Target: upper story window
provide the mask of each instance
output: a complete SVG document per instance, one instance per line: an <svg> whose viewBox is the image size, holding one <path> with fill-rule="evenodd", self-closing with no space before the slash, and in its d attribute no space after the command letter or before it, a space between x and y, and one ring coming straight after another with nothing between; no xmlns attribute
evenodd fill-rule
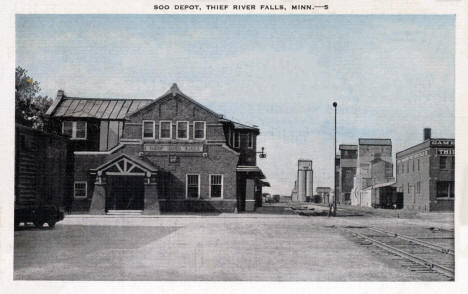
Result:
<svg viewBox="0 0 468 294"><path fill-rule="evenodd" d="M160 121L159 130L159 138L162 139L171 139L172 137L172 122L170 121Z"/></svg>
<svg viewBox="0 0 468 294"><path fill-rule="evenodd" d="M62 134L69 136L70 136L71 139L76 140L86 140L87 134L87 122L85 121L64 121L62 127Z"/></svg>
<svg viewBox="0 0 468 294"><path fill-rule="evenodd" d="M206 125L204 121L194 121L194 139L205 139L206 135Z"/></svg>
<svg viewBox="0 0 468 294"><path fill-rule="evenodd" d="M176 127L177 139L188 139L188 122L186 121L178 121Z"/></svg>
<svg viewBox="0 0 468 294"><path fill-rule="evenodd" d="M253 135L252 133L248 133L248 148L253 148Z"/></svg>
<svg viewBox="0 0 468 294"><path fill-rule="evenodd" d="M154 139L155 127L155 122L153 121L143 121L143 139Z"/></svg>
<svg viewBox="0 0 468 294"><path fill-rule="evenodd" d="M446 169L447 167L447 157L445 156L441 156L440 159L440 169Z"/></svg>
<svg viewBox="0 0 468 294"><path fill-rule="evenodd" d="M239 148L240 146L240 134L239 132L235 132L234 135L234 142L233 146L236 148Z"/></svg>

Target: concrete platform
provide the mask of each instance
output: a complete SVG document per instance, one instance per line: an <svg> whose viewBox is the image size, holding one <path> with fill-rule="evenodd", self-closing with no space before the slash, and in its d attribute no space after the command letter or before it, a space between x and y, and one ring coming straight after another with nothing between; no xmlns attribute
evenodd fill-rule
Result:
<svg viewBox="0 0 468 294"><path fill-rule="evenodd" d="M14 279L53 280L172 280L285 281L403 281L420 280L420 277L395 265L389 264L365 248L357 245L340 234L333 226L351 222L346 218L304 217L292 215L232 214L223 214L216 216L166 216L150 217L82 216L68 217L57 225L55 230L26 229L15 232ZM364 218L359 219L353 218L352 222L367 222ZM407 225L401 220L394 220L402 225Z"/></svg>

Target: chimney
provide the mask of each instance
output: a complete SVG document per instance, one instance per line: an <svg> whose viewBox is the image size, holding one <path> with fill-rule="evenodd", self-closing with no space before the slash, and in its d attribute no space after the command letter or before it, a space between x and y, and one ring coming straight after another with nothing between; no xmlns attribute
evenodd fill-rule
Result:
<svg viewBox="0 0 468 294"><path fill-rule="evenodd" d="M431 128L424 128L424 141L430 139L431 139Z"/></svg>
<svg viewBox="0 0 468 294"><path fill-rule="evenodd" d="M64 97L64 91L60 89L57 91L57 99L62 99L60 98Z"/></svg>

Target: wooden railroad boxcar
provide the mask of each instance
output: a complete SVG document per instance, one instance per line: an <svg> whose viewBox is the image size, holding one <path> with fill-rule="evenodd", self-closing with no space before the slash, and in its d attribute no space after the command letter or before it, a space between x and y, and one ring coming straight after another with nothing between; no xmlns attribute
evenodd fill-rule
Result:
<svg viewBox="0 0 468 294"><path fill-rule="evenodd" d="M17 124L15 129L16 131L15 146L15 225L16 227L21 223L33 222L37 227L42 227L45 222L52 228L57 221L63 220L63 210L67 200L65 196L71 194L65 190L71 185L67 182L71 179L69 170L71 170L67 145L69 140L65 137L47 133Z"/></svg>

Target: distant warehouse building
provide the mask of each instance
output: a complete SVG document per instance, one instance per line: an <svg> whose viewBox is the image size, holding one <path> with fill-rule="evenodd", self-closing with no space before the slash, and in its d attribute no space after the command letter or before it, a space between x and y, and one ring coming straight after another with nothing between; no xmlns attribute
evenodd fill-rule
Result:
<svg viewBox="0 0 468 294"><path fill-rule="evenodd" d="M379 193L386 187L391 187L395 182L393 175L392 150L392 143L391 139L368 138L359 138L357 157L357 166L356 175L354 178L354 186L351 193L351 205L371 207L381 207L382 200L380 195L388 195L388 190L384 193Z"/></svg>
<svg viewBox="0 0 468 294"><path fill-rule="evenodd" d="M339 176L339 188L340 194L338 202L342 204L351 204L351 192L354 186L354 178L356 174L357 159L358 145L352 145L340 144L339 147L340 153Z"/></svg>
<svg viewBox="0 0 468 294"><path fill-rule="evenodd" d="M329 187L317 187L316 190L316 192L319 197L319 200L321 200L316 202L323 203L330 203L331 199L330 198L331 192L331 188Z"/></svg>
<svg viewBox="0 0 468 294"><path fill-rule="evenodd" d="M403 205L405 209L425 211L429 211L454 210L454 194L455 184L454 180L455 158L455 139L435 139L431 138L431 129L424 129L424 142L399 152L396 155L396 164L397 188L398 192L403 193Z"/></svg>

